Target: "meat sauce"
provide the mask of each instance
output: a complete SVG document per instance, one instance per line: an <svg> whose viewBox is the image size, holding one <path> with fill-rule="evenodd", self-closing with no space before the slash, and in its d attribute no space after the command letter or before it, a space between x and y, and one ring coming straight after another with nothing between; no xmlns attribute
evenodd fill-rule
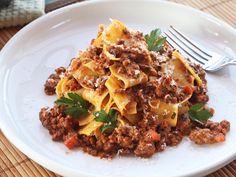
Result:
<svg viewBox="0 0 236 177"><path fill-rule="evenodd" d="M139 121L131 126L131 125L120 126L116 128L110 133L103 133L98 136L92 135L87 136L78 133L79 127L79 121L69 116L64 114L64 107L55 105L53 108L42 108L39 114L40 120L42 124L48 131L54 141L62 141L69 149L78 148L89 154L103 158L111 158L118 154L122 156L132 155L147 158L158 152L164 151L166 147L179 145L185 135L192 141L197 144L211 144L225 141L226 134L230 129L230 123L225 120L219 122L207 121L200 124L192 121L186 113L179 113L178 119L176 127L172 127L165 121L160 121L150 110L146 105L149 98L156 98L164 100L167 103L176 103L182 101L187 95L192 94L189 104L200 103L206 103L209 99L207 92L207 82L205 78L205 72L199 65L191 64L191 66L204 83L202 86L188 87L182 88L182 92L177 92L178 87L176 83L170 75L164 75L160 72L163 63L172 57L173 48L166 44L159 53L151 53L151 57L154 62L150 65L142 61L148 60L147 52L135 44L135 40L144 40L143 34L139 32L133 38L128 47L122 39L115 45L108 49L111 54L121 59L121 66L118 72L122 73L134 78L138 77L140 71L157 78L158 81L150 80L146 83L135 86L126 90L116 90L120 93L125 92L132 96L137 103L137 110L143 110L139 112ZM97 69L108 76L111 74L105 69L112 65L113 61L109 61L106 57L101 54L101 49L91 46L88 50L89 57L94 59L97 64ZM67 74L65 68L61 67L56 69L54 74L50 75L44 86L44 90L47 95L51 95L55 94L55 89L57 84L60 79L60 75ZM97 89L102 91L107 77L86 77L82 82L92 89ZM75 79L69 90L75 90L81 87ZM74 63L71 70L76 70L81 63L73 59L72 63Z"/></svg>

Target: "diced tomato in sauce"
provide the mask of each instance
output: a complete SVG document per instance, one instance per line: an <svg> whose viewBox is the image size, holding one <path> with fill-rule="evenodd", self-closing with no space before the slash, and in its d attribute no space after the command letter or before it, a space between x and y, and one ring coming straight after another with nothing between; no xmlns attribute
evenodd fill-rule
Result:
<svg viewBox="0 0 236 177"><path fill-rule="evenodd" d="M78 140L77 135L74 135L70 137L64 141L65 146L69 149L73 149L78 143Z"/></svg>

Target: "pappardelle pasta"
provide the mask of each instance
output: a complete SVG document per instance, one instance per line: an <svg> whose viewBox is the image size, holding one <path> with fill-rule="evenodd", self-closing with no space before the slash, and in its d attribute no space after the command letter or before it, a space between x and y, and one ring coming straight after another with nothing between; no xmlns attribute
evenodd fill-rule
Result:
<svg viewBox="0 0 236 177"><path fill-rule="evenodd" d="M229 129L230 125L228 121L224 120L219 123L207 120L213 116L214 110L205 105L209 98L207 94L207 83L204 70L198 65L192 63L181 55L180 52L171 47L161 33L160 29L156 29L145 35L140 32L132 30L118 20L111 20L111 24L106 28L100 24L97 37L91 41L91 45L85 50L80 52L79 56L72 59L68 69L61 67L57 69L55 74L50 75L45 84L45 93L49 95L56 93L57 99L53 108L42 108L39 114L42 125L47 128L55 141L62 141L70 149L77 147L90 154L104 158L120 155L129 155L133 154L140 157L150 157L156 152L162 151L168 146L175 146L180 143L183 137L187 136L197 144L210 144L223 142Z"/></svg>

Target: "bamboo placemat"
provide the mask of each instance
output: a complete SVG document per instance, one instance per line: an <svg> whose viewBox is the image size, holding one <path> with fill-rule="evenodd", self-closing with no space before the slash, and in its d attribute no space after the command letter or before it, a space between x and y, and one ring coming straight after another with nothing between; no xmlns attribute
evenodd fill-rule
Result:
<svg viewBox="0 0 236 177"><path fill-rule="evenodd" d="M14 147L6 138L0 130L0 177L28 177L26 176L33 177L39 176L44 177L59 177L58 175L44 168L33 161L26 156ZM213 15L225 21L231 25L236 28L236 0L171 0L177 3L181 3L182 4L191 6ZM213 173L206 177L236 177L236 160L228 165ZM0 30L0 50L4 46L7 41L18 31L22 28L20 27L13 27ZM59 4L51 4L50 6L46 7L46 11L50 11L55 9L63 5L66 5L80 0L61 0Z"/></svg>

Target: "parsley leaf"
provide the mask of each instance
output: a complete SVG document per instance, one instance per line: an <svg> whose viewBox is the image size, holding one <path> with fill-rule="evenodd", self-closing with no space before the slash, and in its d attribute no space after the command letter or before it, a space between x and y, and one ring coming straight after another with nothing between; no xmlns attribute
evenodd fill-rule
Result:
<svg viewBox="0 0 236 177"><path fill-rule="evenodd" d="M206 109L204 108L204 104L199 103L197 104L196 104L190 107L189 111L188 112L190 118L194 121L198 121L202 122L206 121L212 117L214 115Z"/></svg>
<svg viewBox="0 0 236 177"><path fill-rule="evenodd" d="M99 111L98 111L94 113L93 113L95 117L95 120L99 122L108 123L109 121L109 119L107 113L103 110Z"/></svg>
<svg viewBox="0 0 236 177"><path fill-rule="evenodd" d="M56 104L60 106L61 105L74 105L75 104L73 100L63 97L62 97L54 102L56 103Z"/></svg>
<svg viewBox="0 0 236 177"><path fill-rule="evenodd" d="M166 37L161 37L161 31L158 27L157 29L151 31L150 34L147 34L144 36L147 44L148 44L148 50L150 51L154 51L158 52L163 46L166 40Z"/></svg>
<svg viewBox="0 0 236 177"><path fill-rule="evenodd" d="M88 110L84 108L77 106L71 106L73 107L66 108L64 112L66 115L69 115L73 117L73 118L77 118L81 116L82 115L83 115L88 112Z"/></svg>
<svg viewBox="0 0 236 177"><path fill-rule="evenodd" d="M198 104L192 105L190 108L191 111L197 111L201 109L204 105L205 104L199 103Z"/></svg>
<svg viewBox="0 0 236 177"><path fill-rule="evenodd" d="M100 130L101 130L102 133L107 132L105 133L110 133L116 128L112 125L106 124L102 126Z"/></svg>
<svg viewBox="0 0 236 177"><path fill-rule="evenodd" d="M117 116L117 111L114 109L110 109L108 113L108 115L111 119L111 122L116 122Z"/></svg>
<svg viewBox="0 0 236 177"><path fill-rule="evenodd" d="M78 118L83 115L87 113L88 111L89 103L82 98L82 97L75 93L68 93L68 97L70 98L62 97L55 101L55 104L60 105L58 106L63 105L67 107L65 109L64 112L67 116L68 115L72 116L74 118Z"/></svg>
<svg viewBox="0 0 236 177"><path fill-rule="evenodd" d="M89 105L87 101L86 101L79 95L75 93L68 93L68 95L75 103L79 103L82 107L87 108L88 108Z"/></svg>
<svg viewBox="0 0 236 177"><path fill-rule="evenodd" d="M117 111L113 109L110 109L108 113L108 115L104 110L98 111L93 113L95 117L95 120L99 122L103 122L105 124L100 128L102 129L100 129L102 133L107 132L105 133L109 133L115 129L117 125L116 126L117 122Z"/></svg>

